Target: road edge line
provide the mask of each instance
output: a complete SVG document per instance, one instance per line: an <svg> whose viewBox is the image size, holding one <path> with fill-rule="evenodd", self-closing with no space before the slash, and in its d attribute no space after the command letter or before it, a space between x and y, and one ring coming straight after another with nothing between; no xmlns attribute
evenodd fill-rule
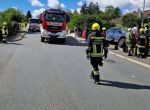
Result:
<svg viewBox="0 0 150 110"><path fill-rule="evenodd" d="M130 58L128 58L124 56L118 54L111 51L108 52L111 54L117 56L123 59L125 59L131 62L135 63L139 65L150 69L150 65L149 65L145 63L143 63L139 61L134 60Z"/></svg>

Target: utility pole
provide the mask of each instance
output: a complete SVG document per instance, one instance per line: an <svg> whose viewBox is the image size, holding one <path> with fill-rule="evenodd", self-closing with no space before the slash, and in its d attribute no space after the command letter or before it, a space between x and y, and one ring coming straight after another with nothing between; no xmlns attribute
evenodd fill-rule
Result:
<svg viewBox="0 0 150 110"><path fill-rule="evenodd" d="M145 4L145 0L143 2L143 8L142 17L142 21L141 25L143 28L144 24L144 14Z"/></svg>

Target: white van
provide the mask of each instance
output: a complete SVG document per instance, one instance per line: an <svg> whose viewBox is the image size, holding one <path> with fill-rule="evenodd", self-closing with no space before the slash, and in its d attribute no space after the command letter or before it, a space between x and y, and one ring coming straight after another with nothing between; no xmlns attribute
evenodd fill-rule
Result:
<svg viewBox="0 0 150 110"><path fill-rule="evenodd" d="M34 18L30 18L28 22L27 28L27 32L32 31L40 31L40 24L39 19Z"/></svg>

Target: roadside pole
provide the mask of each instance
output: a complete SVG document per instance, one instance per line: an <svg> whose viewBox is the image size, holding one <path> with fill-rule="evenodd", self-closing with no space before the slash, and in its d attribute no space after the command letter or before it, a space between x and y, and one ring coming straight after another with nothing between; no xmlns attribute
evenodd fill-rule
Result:
<svg viewBox="0 0 150 110"><path fill-rule="evenodd" d="M143 0L143 9L142 16L142 20L141 27L145 26L144 25L144 14L145 4L145 0Z"/></svg>

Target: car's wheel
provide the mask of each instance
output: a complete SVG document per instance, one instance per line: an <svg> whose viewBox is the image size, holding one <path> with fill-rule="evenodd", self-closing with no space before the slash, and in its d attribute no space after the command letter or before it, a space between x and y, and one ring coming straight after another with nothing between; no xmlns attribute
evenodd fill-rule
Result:
<svg viewBox="0 0 150 110"><path fill-rule="evenodd" d="M41 37L41 42L44 42L45 38L43 37Z"/></svg>
<svg viewBox="0 0 150 110"><path fill-rule="evenodd" d="M62 41L60 42L65 43L66 39L67 38L64 38L60 40Z"/></svg>
<svg viewBox="0 0 150 110"><path fill-rule="evenodd" d="M118 43L118 46L122 48L123 47L125 42L125 38L124 37L120 38L120 39Z"/></svg>

